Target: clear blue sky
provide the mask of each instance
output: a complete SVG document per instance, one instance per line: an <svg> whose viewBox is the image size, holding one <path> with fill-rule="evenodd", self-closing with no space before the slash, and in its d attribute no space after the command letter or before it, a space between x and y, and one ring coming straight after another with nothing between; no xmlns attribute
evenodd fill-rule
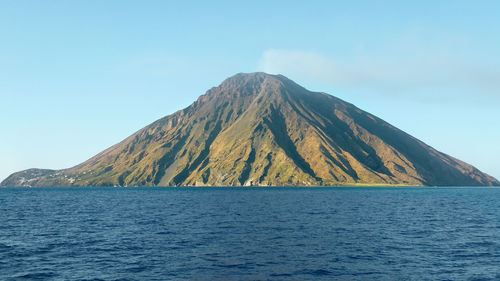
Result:
<svg viewBox="0 0 500 281"><path fill-rule="evenodd" d="M500 171L500 6L497 1L312 1L222 1L185 2L181 1L0 1L0 180L16 171L32 167L60 169L78 164L155 120L187 106L208 89L235 73L261 71L283 74L309 89L330 93L382 118L441 151L461 159L498 178Z"/></svg>

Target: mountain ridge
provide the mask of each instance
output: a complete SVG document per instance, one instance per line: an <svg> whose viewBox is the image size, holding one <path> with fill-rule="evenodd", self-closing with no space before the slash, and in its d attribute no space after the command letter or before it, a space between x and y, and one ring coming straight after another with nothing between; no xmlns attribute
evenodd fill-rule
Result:
<svg viewBox="0 0 500 281"><path fill-rule="evenodd" d="M213 87L189 106L154 122L86 161L71 168L62 170L27 170L15 173L3 181L0 185L65 186L199 186L205 185L226 186L287 186L366 185L370 184L395 185L499 185L498 180L481 172L473 166L440 152L375 116L360 109L349 103L328 94L309 91L282 75L259 73L239 73L225 80L217 87Z"/></svg>

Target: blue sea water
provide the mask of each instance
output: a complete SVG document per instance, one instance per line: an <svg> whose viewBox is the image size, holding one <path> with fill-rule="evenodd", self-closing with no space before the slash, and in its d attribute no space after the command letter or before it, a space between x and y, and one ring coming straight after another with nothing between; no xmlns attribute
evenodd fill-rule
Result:
<svg viewBox="0 0 500 281"><path fill-rule="evenodd" d="M500 280L500 189L488 188L206 188L0 188L0 280L271 280Z"/></svg>

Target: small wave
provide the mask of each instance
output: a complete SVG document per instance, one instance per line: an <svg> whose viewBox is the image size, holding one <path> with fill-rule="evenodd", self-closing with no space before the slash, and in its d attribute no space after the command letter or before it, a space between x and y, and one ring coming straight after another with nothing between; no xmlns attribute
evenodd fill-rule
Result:
<svg viewBox="0 0 500 281"><path fill-rule="evenodd" d="M57 274L53 272L35 272L33 273L28 273L19 275L14 277L14 279L18 279L35 280L45 280L49 278L53 278L57 276Z"/></svg>
<svg viewBox="0 0 500 281"><path fill-rule="evenodd" d="M0 242L0 250L4 251L3 250L11 249L13 247Z"/></svg>
<svg viewBox="0 0 500 281"><path fill-rule="evenodd" d="M272 277L290 277L294 275L291 273L273 273L269 275Z"/></svg>
<svg viewBox="0 0 500 281"><path fill-rule="evenodd" d="M324 276L334 274L330 271L322 269L312 270L308 269L304 269L306 270L303 270L295 272L295 274L309 275L316 276Z"/></svg>
<svg viewBox="0 0 500 281"><path fill-rule="evenodd" d="M496 247L498 245L494 242L490 241L483 241L481 242L470 242L464 243L464 248L469 248L474 247L472 248L479 247L488 247L488 248L492 247Z"/></svg>
<svg viewBox="0 0 500 281"><path fill-rule="evenodd" d="M243 269L248 268L248 264L244 263L237 263L233 264L221 264L217 265L218 267L225 268L234 268Z"/></svg>
<svg viewBox="0 0 500 281"><path fill-rule="evenodd" d="M135 267L130 267L125 269L125 271L133 273L138 273L146 271L149 267L145 266L137 266Z"/></svg>

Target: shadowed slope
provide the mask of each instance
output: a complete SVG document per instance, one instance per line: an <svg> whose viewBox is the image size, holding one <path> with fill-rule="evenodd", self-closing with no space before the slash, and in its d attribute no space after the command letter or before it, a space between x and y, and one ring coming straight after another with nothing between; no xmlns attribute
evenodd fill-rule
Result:
<svg viewBox="0 0 500 281"><path fill-rule="evenodd" d="M366 184L411 185L499 185L498 181L463 162L439 152L378 118L357 108L350 104L327 94L310 92L283 76L260 73L238 74L226 80L218 87L213 88L188 107L153 123L123 141L75 167L61 171L29 170L11 175L2 185L56 185L95 186L108 185L131 186L211 185L231 186L248 185L302 185L306 186Z"/></svg>

